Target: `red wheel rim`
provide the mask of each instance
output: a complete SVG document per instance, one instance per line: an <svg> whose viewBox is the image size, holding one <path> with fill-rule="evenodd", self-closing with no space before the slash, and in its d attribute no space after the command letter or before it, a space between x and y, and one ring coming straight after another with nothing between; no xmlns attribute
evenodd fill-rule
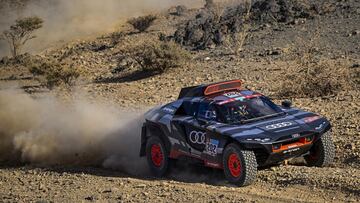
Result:
<svg viewBox="0 0 360 203"><path fill-rule="evenodd" d="M239 177L241 173L241 165L240 160L237 154L233 153L231 154L230 155L228 159L228 167L232 176L235 177Z"/></svg>
<svg viewBox="0 0 360 203"><path fill-rule="evenodd" d="M160 167L162 165L164 157L163 158L163 154L161 148L159 144L153 144L151 147L151 158L153 163L156 167Z"/></svg>

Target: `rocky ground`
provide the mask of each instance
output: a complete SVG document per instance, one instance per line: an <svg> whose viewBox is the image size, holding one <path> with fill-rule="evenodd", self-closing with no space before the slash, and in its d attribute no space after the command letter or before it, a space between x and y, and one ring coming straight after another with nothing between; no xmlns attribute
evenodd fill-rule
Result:
<svg viewBox="0 0 360 203"><path fill-rule="evenodd" d="M314 18L298 20L294 23L273 24L265 24L251 31L244 47L244 51L238 56L228 54L226 47L221 46L191 51L192 59L185 67L173 69L161 74L151 76L131 75L131 69L124 72L114 72L122 63L118 54L124 41L150 40L158 37L160 32L171 36L179 26L196 15L197 10L191 10L181 17L165 13L160 15L154 26L146 33L133 33L124 26L124 37L114 43L114 35L110 33L91 40L72 42L59 49L51 48L39 54L42 57L50 57L81 68L85 73L73 89L59 87L51 90L41 87L23 65L3 59L0 66L0 88L5 89L16 86L36 97L50 95L71 100L80 92L84 97L94 100L114 104L120 108L138 109L168 102L176 98L181 87L238 78L244 81L245 86L271 96L277 103L282 100L276 94L283 86L284 75L294 72L300 67L296 63L310 47L314 52L316 58L355 71L359 71L360 57L360 2L355 1L335 1L335 11L319 15ZM5 163L0 166L0 202L83 202L94 201L125 202L147 202L151 201L172 202L239 202L325 202L360 201L360 91L358 87L345 88L334 94L318 97L298 97L294 95L290 97L296 107L316 112L329 118L333 126L333 136L336 147L336 155L334 164L326 168L305 167L300 160L289 165L276 166L260 170L257 181L251 186L240 188L227 184L221 172L209 169L204 170L193 166L174 171L163 179L155 179L145 175L135 176L125 172L94 167L58 166L37 167L33 165Z"/></svg>

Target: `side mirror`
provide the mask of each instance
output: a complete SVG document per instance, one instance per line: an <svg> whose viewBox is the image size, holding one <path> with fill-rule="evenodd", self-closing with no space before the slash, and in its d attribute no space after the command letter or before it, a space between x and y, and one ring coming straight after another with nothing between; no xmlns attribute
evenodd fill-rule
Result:
<svg viewBox="0 0 360 203"><path fill-rule="evenodd" d="M289 100L286 100L282 101L281 105L286 108L290 108L292 106L292 102Z"/></svg>

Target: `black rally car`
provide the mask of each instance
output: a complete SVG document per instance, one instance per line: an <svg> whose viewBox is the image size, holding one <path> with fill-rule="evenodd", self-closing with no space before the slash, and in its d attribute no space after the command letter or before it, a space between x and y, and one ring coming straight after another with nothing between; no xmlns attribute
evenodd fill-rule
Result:
<svg viewBox="0 0 360 203"><path fill-rule="evenodd" d="M178 100L152 109L145 114L145 121L142 128L140 156L146 156L151 170L156 176L163 176L169 168L171 162L177 159L187 159L196 160L205 166L222 169L227 179L231 182L241 186L247 185L255 180L258 167L275 164L291 158L303 156L309 166L316 166L321 167L329 164L333 161L334 153L334 146L330 132L331 125L327 119L316 114L291 107L291 103L287 101L282 102L282 105L276 105L267 97L259 93L241 88L241 80L233 80L212 84L185 88L181 90Z"/></svg>

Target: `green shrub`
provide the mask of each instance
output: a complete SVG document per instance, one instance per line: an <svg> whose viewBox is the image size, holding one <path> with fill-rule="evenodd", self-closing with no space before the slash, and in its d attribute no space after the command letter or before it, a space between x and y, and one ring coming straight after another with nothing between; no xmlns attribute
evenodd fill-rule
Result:
<svg viewBox="0 0 360 203"><path fill-rule="evenodd" d="M139 31L139 32L143 32L147 30L154 22L157 18L156 16L152 15L148 15L144 16L141 16L136 18L132 18L126 22L133 26L133 28Z"/></svg>
<svg viewBox="0 0 360 203"><path fill-rule="evenodd" d="M184 65L187 60L190 59L190 53L182 48L177 44L173 42L152 41L150 42L143 42L135 45L131 44L130 46L126 46L123 51L127 56L135 61L140 67L141 71L149 71L161 73L171 68L178 67Z"/></svg>

